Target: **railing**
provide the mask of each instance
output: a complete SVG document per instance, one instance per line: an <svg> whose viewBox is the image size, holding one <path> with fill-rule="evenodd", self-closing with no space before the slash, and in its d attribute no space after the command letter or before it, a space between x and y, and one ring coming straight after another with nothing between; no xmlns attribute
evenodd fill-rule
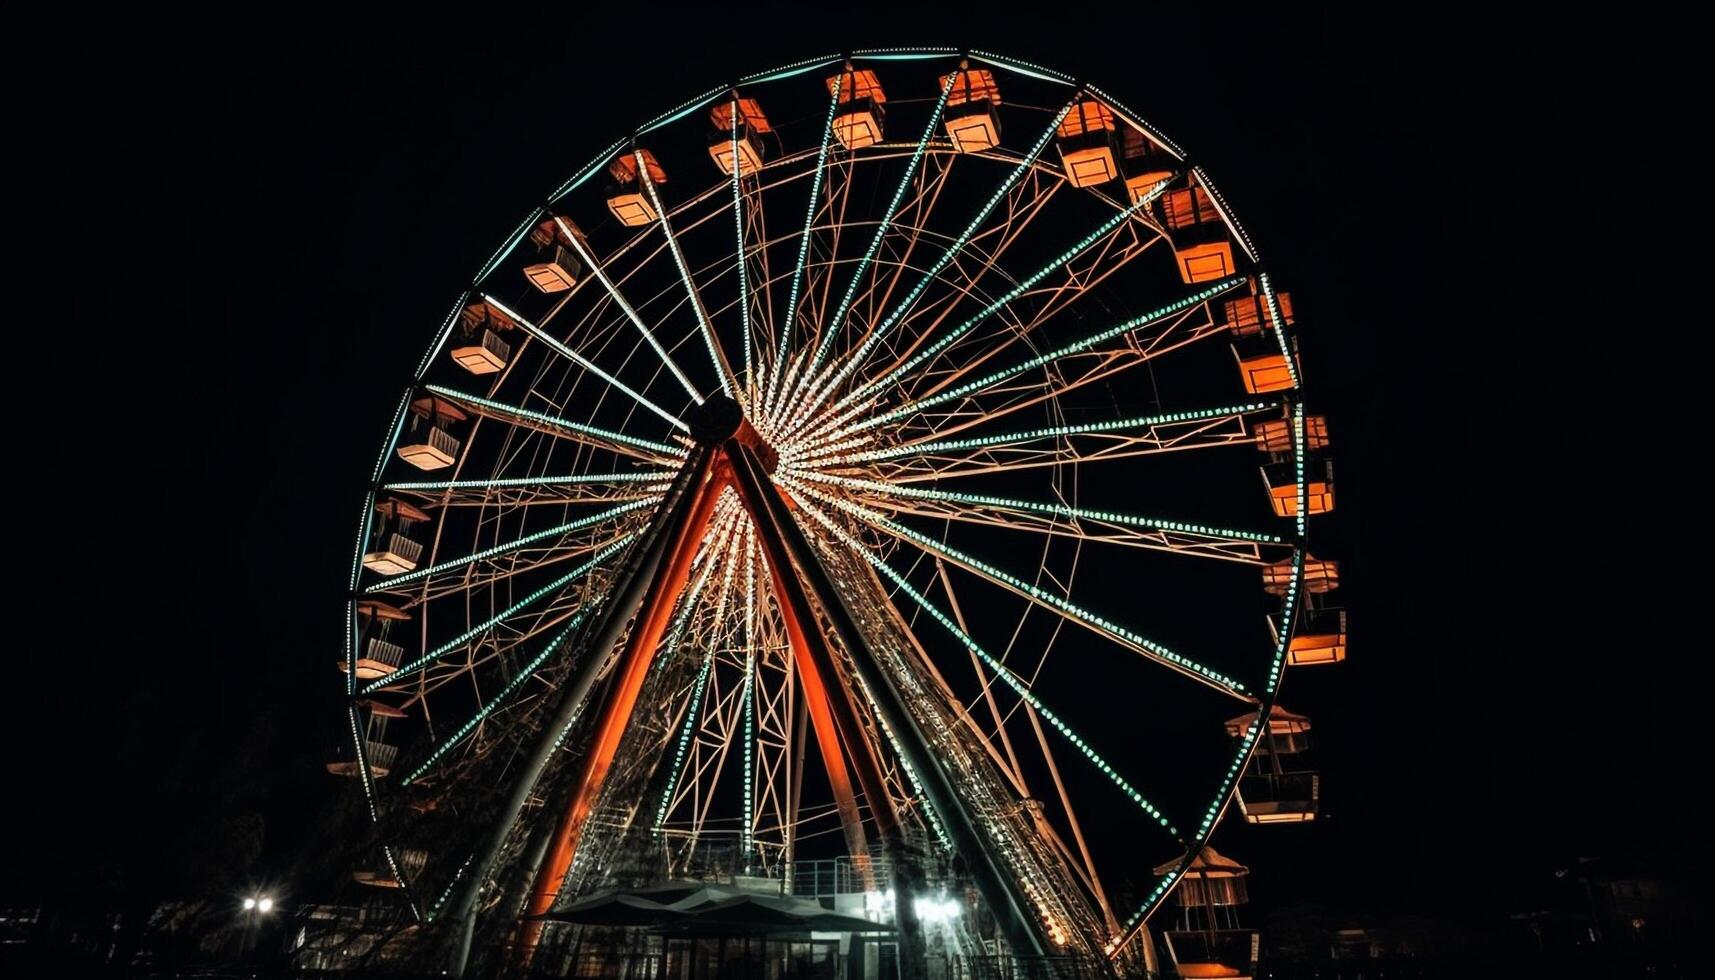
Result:
<svg viewBox="0 0 1715 980"><path fill-rule="evenodd" d="M438 426L432 426L427 430L425 442L431 448L448 456L457 458L460 446L460 441Z"/></svg>
<svg viewBox="0 0 1715 980"><path fill-rule="evenodd" d="M393 555L413 565L421 558L423 547L421 543L408 538L396 532L389 532L383 542L382 551Z"/></svg>
<svg viewBox="0 0 1715 980"><path fill-rule="evenodd" d="M405 849L395 853L395 859L401 873L407 876L415 876L426 866L428 855L426 851L418 849Z"/></svg>
<svg viewBox="0 0 1715 980"><path fill-rule="evenodd" d="M510 355L510 345L491 330L484 328L480 340L480 346L485 350L493 354L503 363L508 362Z"/></svg>
<svg viewBox="0 0 1715 980"><path fill-rule="evenodd" d="M368 642L364 658L396 669L403 660L404 648L399 645L373 636Z"/></svg>
<svg viewBox="0 0 1715 980"><path fill-rule="evenodd" d="M842 856L832 859L797 861L792 864L789 877L791 895L812 898L830 897L842 894L861 894L868 890L862 870L851 858ZM891 879L892 865L886 858L871 855L869 862L871 877L883 890Z"/></svg>
<svg viewBox="0 0 1715 980"><path fill-rule="evenodd" d="M398 752L398 747L394 745L372 741L365 741L365 753L366 759L371 769L390 769L395 762Z"/></svg>

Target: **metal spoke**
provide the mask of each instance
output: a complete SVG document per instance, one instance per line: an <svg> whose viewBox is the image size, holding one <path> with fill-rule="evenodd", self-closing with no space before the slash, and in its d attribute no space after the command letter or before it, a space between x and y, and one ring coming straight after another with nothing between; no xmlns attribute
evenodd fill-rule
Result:
<svg viewBox="0 0 1715 980"><path fill-rule="evenodd" d="M941 352L1014 301L1056 270L1064 266L1140 213L1150 203L1148 198L1116 213L1095 230L982 309L936 340L877 377L862 383L834 402L830 410L815 420L819 423L829 422L836 427L864 410L864 399L873 393L881 391ZM806 418L787 432L794 433L810 428L810 419Z"/></svg>
<svg viewBox="0 0 1715 980"><path fill-rule="evenodd" d="M565 239L570 242L582 261L598 279L614 302L618 305L656 353L666 368L671 372L695 403L702 404L705 398L686 376L635 310L620 292L605 270L595 259L581 240L564 219L556 216L554 220Z"/></svg>
<svg viewBox="0 0 1715 980"><path fill-rule="evenodd" d="M1207 423L1233 421L1255 412L1280 409L1282 402L1277 399L1266 399L1220 408L1156 414L1088 423L1055 426L959 439L939 439L933 434L885 447L844 454L830 446L793 463L803 467L843 466L911 457L925 457L967 451L991 451L1046 440L1059 441L1086 435L1125 437L1131 431L1142 430L1124 441L1123 446L1144 446L1160 452L1175 448L1182 429L1196 434L1207 428ZM1109 458L1136 453L1101 453L1094 457L1068 456L1058 452L1046 454L1059 461L1084 462L1091 458ZM1236 438L1222 439L1215 443L1193 443L1198 446L1249 441L1241 426ZM999 464L992 469L1007 469Z"/></svg>
<svg viewBox="0 0 1715 980"><path fill-rule="evenodd" d="M1108 619L1087 611L1064 596L1020 579L993 565L895 522L876 512L809 487L802 487L808 494L893 537L933 556L950 562L996 585L1153 661L1223 693L1250 702L1241 682L1187 658L1162 645Z"/></svg>
<svg viewBox="0 0 1715 980"><path fill-rule="evenodd" d="M832 317L825 326L825 332L812 357L806 377L813 378L835 341L849 311L857 291L870 264L891 226L892 219L906 191L913 181L926 148L935 133L954 83L951 77L943 87L930 118L920 138L889 204L884 211L870 244L858 262L843 296Z"/></svg>
<svg viewBox="0 0 1715 980"><path fill-rule="evenodd" d="M1095 347L1112 339L1180 315L1242 284L1245 280L1234 278L1186 296L1172 303L1058 348L973 380L904 404L866 419L831 431L821 439L825 441L842 438L904 418L929 407L957 399ZM850 416L863 409L860 405Z"/></svg>
<svg viewBox="0 0 1715 980"><path fill-rule="evenodd" d="M378 580L367 588L368 592L388 591L404 583L429 577L451 569L460 568L474 563L503 555L542 541L564 536L581 529L601 524L653 505L662 498L659 494L630 502L554 527L534 532L508 542L490 547L466 556Z"/></svg>
<svg viewBox="0 0 1715 980"><path fill-rule="evenodd" d="M1100 771L1145 812L1177 839L1179 835L1178 828L1095 751L1088 743L1046 706L1024 681L988 652L886 562L848 534L819 509L801 502L801 506L823 527L874 568L947 630L966 649L975 654L1018 696L1070 742Z"/></svg>
<svg viewBox="0 0 1715 980"><path fill-rule="evenodd" d="M740 401L750 404L750 386L754 384L753 369L753 343L749 304L748 270L741 158L739 154L739 135L740 105L735 93L730 108L731 139L730 146L732 174L733 208L737 247L737 264L739 291L738 301L741 317L743 368L744 374L739 388L744 394Z"/></svg>
<svg viewBox="0 0 1715 980"><path fill-rule="evenodd" d="M425 385L424 389L465 406L478 414L630 455L637 456L662 466L685 456L686 450L681 447L629 435L519 407L435 385Z"/></svg>
<svg viewBox="0 0 1715 980"><path fill-rule="evenodd" d="M819 209L821 189L833 136L833 125L839 103L840 86L845 77L842 73L835 78L810 192L804 229L801 238L785 313L780 326L778 345L775 350L770 379L766 390L765 403L771 407L781 383L781 376L794 327L801 284L806 265L815 217Z"/></svg>
<svg viewBox="0 0 1715 980"><path fill-rule="evenodd" d="M1030 150L1008 174L978 212L936 262L922 275L917 284L898 305L881 320L868 337L814 393L805 406L805 412L812 412L857 369L864 364L868 356L894 326L914 308L917 301L947 266L960 256L972 237L1021 178L1032 169L1073 104L1068 102L1054 117Z"/></svg>
<svg viewBox="0 0 1715 980"><path fill-rule="evenodd" d="M1125 528L1134 528L1168 536L1159 547L1173 552L1256 562L1261 561L1255 554L1257 545L1286 546L1290 544L1286 538L1272 533L1217 528L1195 523L1158 519L1114 511L1093 509L1061 504L909 486L898 486L873 480L815 472L799 472L789 478L795 481L806 480L866 491L884 496L933 502L961 507L1049 516L1060 520L1085 521ZM1193 547L1173 547L1170 542L1175 535L1193 543ZM1218 550L1220 545L1249 546L1236 554ZM1001 524L1023 530L1032 528L1011 524Z"/></svg>
<svg viewBox="0 0 1715 980"><path fill-rule="evenodd" d="M469 642L551 594L559 591L597 568L608 559L621 552L642 531L634 531L623 536L589 560L562 576L528 594L522 599L498 613L387 675L362 688L361 693L371 693L394 685L437 661L449 653L461 649Z"/></svg>
<svg viewBox="0 0 1715 980"><path fill-rule="evenodd" d="M664 420L682 432L690 432L687 424L549 334L544 329L512 310L488 294L482 294L485 301L505 314L527 332L541 341L552 350L600 378Z"/></svg>
<svg viewBox="0 0 1715 980"><path fill-rule="evenodd" d="M663 203L649 174L642 151L633 152L639 183L645 188L656 210L659 224L665 237L672 257L680 275L710 357L718 377L722 393L730 397L737 397L732 377L733 373L714 331L707 312L693 279L679 242L673 230L669 214Z"/></svg>

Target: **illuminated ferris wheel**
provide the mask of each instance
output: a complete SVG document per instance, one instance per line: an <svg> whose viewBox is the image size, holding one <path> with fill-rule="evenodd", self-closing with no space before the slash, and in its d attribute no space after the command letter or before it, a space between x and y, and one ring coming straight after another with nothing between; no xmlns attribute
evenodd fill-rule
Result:
<svg viewBox="0 0 1715 980"><path fill-rule="evenodd" d="M373 858L357 879L396 892L422 932L459 944L552 942L538 916L602 889L725 874L792 884L811 863L835 859L867 894L893 895L902 929L922 927L906 897L933 890L978 908L959 943L1115 964L1140 956L1147 919L1185 877L1233 800L1253 824L1314 819L1319 783L1302 761L1307 720L1274 707L1284 668L1344 659L1345 614L1325 601L1338 571L1307 551L1307 519L1334 506L1325 421L1306 408L1291 305L1210 177L1178 147L1102 90L1042 67L982 52L893 48L803 61L706 91L604 150L522 223L458 298L401 397L364 503L341 663L351 743L328 767L359 784L374 826Z"/></svg>

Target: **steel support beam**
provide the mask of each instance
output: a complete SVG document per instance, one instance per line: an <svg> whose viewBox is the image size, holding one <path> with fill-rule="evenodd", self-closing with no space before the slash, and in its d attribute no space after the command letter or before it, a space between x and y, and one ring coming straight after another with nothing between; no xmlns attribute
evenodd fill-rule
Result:
<svg viewBox="0 0 1715 980"><path fill-rule="evenodd" d="M891 733L905 762L912 768L957 852L963 856L976 884L1016 955L1045 955L1050 948L1027 902L1002 862L988 847L988 838L966 807L948 772L867 643L835 585L754 451L735 437L721 447L731 463L735 482L760 532L759 536L788 586L788 600L804 600L806 589L814 594L836 638L847 651L860 679L873 698L881 721ZM807 622L816 622L808 607L801 614ZM907 904L905 894L898 893L902 908ZM797 575L786 573L795 567Z"/></svg>
<svg viewBox="0 0 1715 980"><path fill-rule="evenodd" d="M624 650L610 674L605 701L587 751L580 760L579 773L572 785L572 793L533 882L518 951L527 960L538 940L544 924L537 917L551 910L573 861L585 822L598 798L662 638L670 622L674 605L688 580L694 555L706 532L725 481L717 477L701 479L689 492L690 506L685 512L642 600Z"/></svg>
<svg viewBox="0 0 1715 980"><path fill-rule="evenodd" d="M789 640L805 706L835 799L849 851L862 873L866 888L872 887L872 871L868 859L868 847L849 772L842 749L842 730L835 714L835 700L829 693L820 663L832 660L825 655L818 656L791 603L786 600L787 588L778 564L770 560L769 567ZM895 824L889 803L871 804L878 813L878 825L889 829ZM865 776L865 793L869 792L868 770L874 767L874 759L867 758L859 765ZM850 711L842 696L839 701Z"/></svg>
<svg viewBox="0 0 1715 980"><path fill-rule="evenodd" d="M478 900L510 831L548 766L562 731L577 717L608 658L606 653L614 648L642 602L668 547L687 518L698 488L705 479L712 454L707 448L693 451L660 505L649 535L640 541L618 576L613 604L605 610L597 630L581 645L579 665L548 724L544 726L481 852L449 919L458 924L457 944L450 959L448 973L461 978L467 969L476 923Z"/></svg>

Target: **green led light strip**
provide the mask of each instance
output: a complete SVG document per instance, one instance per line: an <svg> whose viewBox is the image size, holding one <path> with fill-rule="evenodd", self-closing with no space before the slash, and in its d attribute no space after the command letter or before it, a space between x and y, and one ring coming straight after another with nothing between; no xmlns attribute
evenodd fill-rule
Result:
<svg viewBox="0 0 1715 980"><path fill-rule="evenodd" d="M757 84L779 80L808 72L841 60L839 55L828 55L818 58L806 59L744 77L740 79L740 84Z"/></svg>
<svg viewBox="0 0 1715 980"><path fill-rule="evenodd" d="M637 169L637 181L647 192L656 209L658 222L679 273L719 382L722 393L732 398L734 393L729 371L711 323L677 238L671 227L669 213L657 191L655 182L648 172L642 150L635 150L633 155ZM742 250L739 257L742 266Z"/></svg>
<svg viewBox="0 0 1715 980"><path fill-rule="evenodd" d="M407 904L414 920L421 922L422 917L412 893L413 882L407 880L400 870L390 845L383 844L382 849L384 857L393 874L393 880L399 882L403 887Z"/></svg>
<svg viewBox="0 0 1715 980"><path fill-rule="evenodd" d="M1183 522L1169 521L1116 512L1020 500L995 496L894 485L878 481L807 471L793 474L806 479L907 498L967 504L1047 514L1070 519L1084 519L1154 530L1269 544L1285 544L1285 539L1278 535L1220 528Z"/></svg>
<svg viewBox="0 0 1715 980"><path fill-rule="evenodd" d="M1142 809L1177 838L1178 830L1160 811L1116 771L1080 736L1041 702L1025 683L978 644L949 617L907 582L904 577L869 549L850 537L819 509L799 501L807 512L840 540L898 586L971 652L979 657L1010 688L1063 736Z"/></svg>
<svg viewBox="0 0 1715 980"><path fill-rule="evenodd" d="M460 866L431 907L427 917L427 921L433 922L449 897L457 883L463 878L475 856L473 853Z"/></svg>
<svg viewBox="0 0 1715 980"><path fill-rule="evenodd" d="M642 449L664 455L677 457L686 455L686 450L682 447L626 435L619 433L514 406L435 385L425 385L424 389L435 394L481 407L500 414L528 420L605 440L613 443Z"/></svg>
<svg viewBox="0 0 1715 980"><path fill-rule="evenodd" d="M689 426L681 420L598 366L593 362L549 334L540 327L487 294L481 294L484 301L515 321L520 327L559 354L600 378L681 431L689 432Z"/></svg>
<svg viewBox="0 0 1715 980"><path fill-rule="evenodd" d="M695 680L683 727L676 747L675 756L669 772L669 781L659 802L653 830L659 833L671 809L671 803L683 774L682 770L690 739L693 735L715 653L711 646ZM711 547L709 558L674 622L663 649L670 652L677 650L684 629L695 608L695 604L716 563L714 551ZM723 581L722 594L715 611L717 618L724 605L726 591L730 584L731 568ZM723 538L731 525L722 532Z"/></svg>
<svg viewBox="0 0 1715 980"><path fill-rule="evenodd" d="M713 659L713 652L707 654L695 680L685 722L676 745L675 754L670 771L670 778L658 806L654 830L659 832L664 824L671 807L671 801L682 775L681 770L688 747L689 740L693 734Z"/></svg>
<svg viewBox="0 0 1715 980"><path fill-rule="evenodd" d="M550 204L555 203L603 168L624 146L627 141L622 139L614 143L600 153L549 196L548 200Z"/></svg>
<svg viewBox="0 0 1715 980"><path fill-rule="evenodd" d="M427 666L446 654L462 647L468 642L547 595L565 586L584 575L621 550L641 532L634 531L625 535L567 574L532 592L495 616L463 633L396 671L373 681L362 689L361 693L367 694L389 686Z"/></svg>
<svg viewBox="0 0 1715 980"><path fill-rule="evenodd" d="M943 87L927 125L917 144L891 200L883 214L870 244L857 265L846 291L833 316L826 325L826 331L812 358L806 378L820 367L843 325L861 281L891 226L895 214L917 171L924 153L940 122L949 96L954 86L956 75Z"/></svg>
<svg viewBox="0 0 1715 980"><path fill-rule="evenodd" d="M962 397L1075 353L1079 353L1121 335L1159 322L1187 311L1243 283L1244 278L1230 279L1177 300L1158 309L1131 319L1057 349L927 397L903 405L855 424L832 430L826 438L839 438L867 430L910 415L923 409ZM854 414L862 411L862 406L856 406Z"/></svg>
<svg viewBox="0 0 1715 980"><path fill-rule="evenodd" d="M546 212L543 208L537 207L527 217L481 269L472 283L479 283L486 278L525 236L529 230L537 223Z"/></svg>
<svg viewBox="0 0 1715 980"><path fill-rule="evenodd" d="M1057 114L1026 156L1011 171L968 225L900 303L883 320L826 384L821 386L806 408L812 411L854 371L865 362L868 356L889 330L913 308L916 302L938 276L963 250L977 231L1007 194L1032 167L1072 107L1069 103Z"/></svg>
<svg viewBox="0 0 1715 980"><path fill-rule="evenodd" d="M373 823L378 821L378 813L375 805L374 790L366 752L366 740L360 731L357 718L357 710L355 705L348 705L348 719L354 746L354 756L357 766L368 812Z"/></svg>
<svg viewBox="0 0 1715 980"><path fill-rule="evenodd" d="M740 106L735 92L730 111L733 206L737 246L739 296L742 330L744 381L738 386L747 396L744 400L748 402L748 386L753 378L752 353L752 329L750 316L746 245L745 241L741 166L738 129L740 114Z"/></svg>
<svg viewBox="0 0 1715 980"><path fill-rule="evenodd" d="M534 676L536 672L585 620L588 609L580 609L554 639L474 715L438 745L419 767L401 781L401 786L407 786L422 776L448 751L470 733L501 705L526 681Z"/></svg>
<svg viewBox="0 0 1715 980"><path fill-rule="evenodd" d="M570 533L653 505L660 500L659 495L623 504L559 526L535 532L515 540L462 557L380 580L369 586L366 592L386 591L401 583L422 579L441 572L504 554L541 540Z"/></svg>
<svg viewBox="0 0 1715 980"><path fill-rule="evenodd" d="M1212 409L1158 414L1074 425L1055 426L987 436L900 445L838 457L830 462L841 464L887 460L904 456L925 455L940 452L985 448L1033 441L1043 439L1112 432L1120 430L1236 417L1262 410L1278 408L1280 403L1277 399ZM803 460L802 465L816 465L824 461L818 458Z"/></svg>
<svg viewBox="0 0 1715 980"><path fill-rule="evenodd" d="M779 386L793 327L816 214L833 135L833 125L839 103L839 94L844 74L835 77L821 145L811 187L804 230L802 234L787 305L782 322L779 345L774 352L773 366L765 400L769 402L780 395Z"/></svg>
<svg viewBox="0 0 1715 980"><path fill-rule="evenodd" d="M748 523L743 535L746 564L745 570L746 602L744 623L745 639L745 672L742 695L744 727L743 802L744 807L741 840L745 868L749 869L754 821L754 794L755 712L754 699L756 664L755 652L756 600L756 547Z"/></svg>
<svg viewBox="0 0 1715 980"><path fill-rule="evenodd" d="M859 386L836 402L836 408L845 408L870 393L883 388L941 352L973 328L1016 299L1057 269L1065 265L1148 206L1168 182L1164 181L1136 203L1117 212L1094 231L1080 240L1042 268L1025 279L1001 297L893 370L876 379Z"/></svg>
<svg viewBox="0 0 1715 980"><path fill-rule="evenodd" d="M796 488L861 520L918 545L924 549L976 570L1035 600L1070 616L1081 624L1112 637L1171 668L1193 674L1227 692L1236 694L1246 690L1242 683L1189 659L1114 622L1083 609L1062 596L1022 580L994 566L858 505L793 481Z"/></svg>
<svg viewBox="0 0 1715 980"><path fill-rule="evenodd" d="M723 91L725 87L717 87L687 101L646 123L638 129L637 135L642 135L673 122L710 103Z"/></svg>
<svg viewBox="0 0 1715 980"><path fill-rule="evenodd" d="M1073 84L1074 80L1069 76L1056 70L1032 63L980 50L972 50L971 54L980 59L1001 68L1045 81Z"/></svg>
<svg viewBox="0 0 1715 980"><path fill-rule="evenodd" d="M390 491L426 491L570 485L589 484L667 482L674 476L672 469L654 472L636 472L512 478L484 480L465 480L391 483L381 489Z"/></svg>
<svg viewBox="0 0 1715 980"><path fill-rule="evenodd" d="M419 363L413 376L414 380L420 380L444 344L451 332L452 326L463 310L470 295L470 290L463 291L442 324L436 336L436 340L425 352ZM375 479L379 478L379 467ZM383 453L382 460L388 455Z"/></svg>
<svg viewBox="0 0 1715 980"><path fill-rule="evenodd" d="M1297 361L1288 339L1284 318L1281 312L1277 297L1266 273L1260 273L1258 277L1265 299L1273 332L1280 347L1294 389L1302 388Z"/></svg>

